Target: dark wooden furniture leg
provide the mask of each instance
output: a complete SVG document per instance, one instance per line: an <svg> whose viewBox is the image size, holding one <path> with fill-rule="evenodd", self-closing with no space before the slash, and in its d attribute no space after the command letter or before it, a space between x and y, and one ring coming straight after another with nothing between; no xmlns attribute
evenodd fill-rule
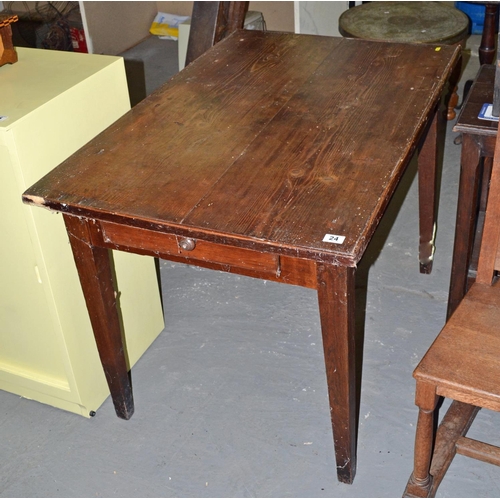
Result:
<svg viewBox="0 0 500 500"><path fill-rule="evenodd" d="M419 154L418 160L419 211L420 237L419 252L420 272L424 274L431 274L435 248L436 214L437 216L436 205L437 157L438 151L438 127L440 119L440 111L437 111L434 116L426 135Z"/></svg>
<svg viewBox="0 0 500 500"><path fill-rule="evenodd" d="M486 3L485 10L485 16L482 35L480 45L478 51L480 65L491 64L495 61L496 47L496 20L498 5L495 3ZM465 82L462 102L461 107L465 102L468 94L473 83L473 80L469 80Z"/></svg>
<svg viewBox="0 0 500 500"><path fill-rule="evenodd" d="M248 9L249 2L245 1L225 1L220 2L212 1L194 1L193 8L186 60L186 66L189 64L211 47L234 31L243 28L245 16Z"/></svg>
<svg viewBox="0 0 500 500"><path fill-rule="evenodd" d="M461 168L458 198L454 248L453 252L447 315L448 319L450 317L466 293L467 278L474 239L474 230L477 210L478 192L479 163L481 156L481 149L478 143L469 134L463 134L461 158Z"/></svg>
<svg viewBox="0 0 500 500"><path fill-rule="evenodd" d="M318 295L326 370L337 467L338 480L344 483L352 484L356 470L357 399L356 394L355 349L355 269L325 264L318 264L317 276L318 280Z"/></svg>
<svg viewBox="0 0 500 500"><path fill-rule="evenodd" d="M113 277L109 250L94 245L97 231L94 221L71 216L64 215L65 222L82 288L94 333L99 354L111 394L117 416L126 420L130 419L134 411L134 405L131 384L129 377L116 302L116 295L113 283Z"/></svg>
<svg viewBox="0 0 500 500"><path fill-rule="evenodd" d="M485 15L483 29L480 46L478 50L480 63L481 65L486 64L491 64L495 61L496 47L496 19L498 7L496 3L486 3L485 10Z"/></svg>

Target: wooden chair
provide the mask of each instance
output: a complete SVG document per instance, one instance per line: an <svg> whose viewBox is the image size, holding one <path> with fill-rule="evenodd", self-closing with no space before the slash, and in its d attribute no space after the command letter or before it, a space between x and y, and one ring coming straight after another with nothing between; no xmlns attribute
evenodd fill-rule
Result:
<svg viewBox="0 0 500 500"><path fill-rule="evenodd" d="M467 438L466 434L480 408L487 408L494 411L500 411L500 282L498 275L500 263L500 142L497 139L476 280L454 312L439 335L414 371L416 382L416 404L420 407L416 433L414 470L408 482L404 497L433 497L456 453L500 466L500 448ZM435 412L440 396L454 400L436 433L434 433Z"/></svg>
<svg viewBox="0 0 500 500"><path fill-rule="evenodd" d="M245 1L228 1L224 2L206 1L195 1L193 7L186 59L186 66L193 61L211 47L237 29L243 28L245 16L248 9L249 2Z"/></svg>

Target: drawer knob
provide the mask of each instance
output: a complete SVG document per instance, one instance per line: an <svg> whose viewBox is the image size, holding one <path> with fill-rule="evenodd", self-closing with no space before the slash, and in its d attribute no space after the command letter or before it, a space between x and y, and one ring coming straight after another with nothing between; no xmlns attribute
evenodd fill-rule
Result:
<svg viewBox="0 0 500 500"><path fill-rule="evenodd" d="M196 244L195 240L190 238L185 238L181 240L179 244L182 249L187 251L191 251L195 248Z"/></svg>

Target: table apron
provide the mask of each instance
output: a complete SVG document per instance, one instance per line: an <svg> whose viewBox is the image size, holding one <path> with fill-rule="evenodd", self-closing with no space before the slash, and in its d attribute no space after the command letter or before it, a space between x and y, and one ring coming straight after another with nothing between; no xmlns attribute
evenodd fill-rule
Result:
<svg viewBox="0 0 500 500"><path fill-rule="evenodd" d="M315 289L317 288L317 277L316 261L273 253L269 253L196 239L192 250L185 250L180 244L187 239L181 236L103 221L94 221L97 225L93 234L93 244L111 249L158 257L164 259L237 274Z"/></svg>

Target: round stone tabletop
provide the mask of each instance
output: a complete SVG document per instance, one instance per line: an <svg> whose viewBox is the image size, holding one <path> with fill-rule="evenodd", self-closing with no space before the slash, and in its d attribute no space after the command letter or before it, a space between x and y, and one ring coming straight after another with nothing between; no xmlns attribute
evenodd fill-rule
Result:
<svg viewBox="0 0 500 500"><path fill-rule="evenodd" d="M374 1L352 8L344 12L339 19L339 31L344 37L361 38L371 40L423 43L433 43L454 44L464 39L468 35L469 18L461 11L453 7L445 5L439 2L405 2L390 2Z"/></svg>

